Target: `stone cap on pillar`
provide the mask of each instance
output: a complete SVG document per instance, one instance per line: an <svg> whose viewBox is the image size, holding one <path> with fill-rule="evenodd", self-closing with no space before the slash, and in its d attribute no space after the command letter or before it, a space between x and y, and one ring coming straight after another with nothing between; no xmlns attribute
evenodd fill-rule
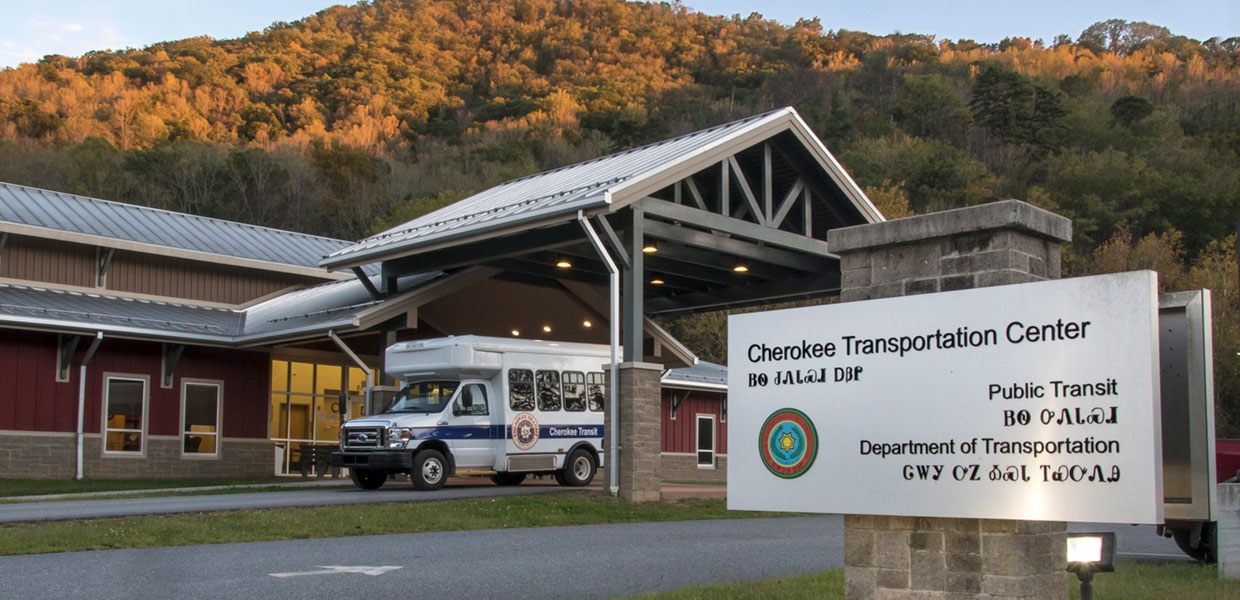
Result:
<svg viewBox="0 0 1240 600"><path fill-rule="evenodd" d="M838 253L878 246L888 246L985 231L1015 230L1060 243L1072 241L1072 227L1070 219L1019 200L1012 199L975 206L932 213L878 223L839 228L828 231L828 246L831 252Z"/></svg>

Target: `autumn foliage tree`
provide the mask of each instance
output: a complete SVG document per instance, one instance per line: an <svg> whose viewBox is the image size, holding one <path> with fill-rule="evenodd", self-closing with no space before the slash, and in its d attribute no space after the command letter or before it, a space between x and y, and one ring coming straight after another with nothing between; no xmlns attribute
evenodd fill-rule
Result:
<svg viewBox="0 0 1240 600"><path fill-rule="evenodd" d="M1149 23L1112 19L1046 42L1013 35L994 45L918 34L871 35L807 18L787 27L758 15L709 16L677 3L641 3L618 0L374 0L339 6L230 41L199 37L77 57L55 56L0 72L0 180L350 239L415 217L498 182L785 106L794 106L860 185L892 217L1018 197L1073 218L1075 238L1067 253L1075 273L1146 264L1147 248L1177 249L1153 253L1165 285L1215 288L1216 307L1231 306L1226 247L1240 212L1240 38L1194 40ZM699 348L717 343L719 317L703 317L678 332ZM1220 338L1237 327L1234 309L1215 318Z"/></svg>

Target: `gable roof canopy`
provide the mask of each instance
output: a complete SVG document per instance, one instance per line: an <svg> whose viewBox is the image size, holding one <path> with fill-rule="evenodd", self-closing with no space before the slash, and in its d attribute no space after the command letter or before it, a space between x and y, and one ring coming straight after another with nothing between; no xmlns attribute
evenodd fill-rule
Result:
<svg viewBox="0 0 1240 600"><path fill-rule="evenodd" d="M832 214L840 209L827 207L827 213L813 219L818 225L831 226L833 221L872 222L883 218L793 109L788 107L627 151L507 182L331 253L319 264L334 271L468 243L480 237L500 236L573 220L580 209L590 215L614 212L672 185L672 201L700 208L709 200L703 197L703 186L718 191L719 182L706 182L708 168L722 162L748 147L777 137L776 179L794 178L784 191L787 197L800 170L819 171L811 189L828 195L834 203L847 205L846 214ZM731 207L743 217L755 187L747 183L762 174L754 171L742 185L738 176L728 187L737 196ZM788 198L781 197L772 217L787 219ZM747 167L761 169L764 165L751 164L760 157L743 156ZM811 237L825 240L825 227ZM674 185L685 179L693 179L694 184Z"/></svg>
<svg viewBox="0 0 1240 600"><path fill-rule="evenodd" d="M325 273L316 265L324 255L349 246L347 241L186 214L0 182L0 233L10 233L119 249L309 276L324 279L342 279L343 275Z"/></svg>
<svg viewBox="0 0 1240 600"><path fill-rule="evenodd" d="M839 264L825 242L828 229L880 221L883 217L793 109L785 108L645 146L504 183L330 254L319 264L336 271L382 260L385 281L409 273L484 265L504 271L499 277L563 287L573 282L605 287L608 271L581 226L589 222L625 271L626 298L640 288L640 309L625 308L630 317L698 311L839 293Z"/></svg>

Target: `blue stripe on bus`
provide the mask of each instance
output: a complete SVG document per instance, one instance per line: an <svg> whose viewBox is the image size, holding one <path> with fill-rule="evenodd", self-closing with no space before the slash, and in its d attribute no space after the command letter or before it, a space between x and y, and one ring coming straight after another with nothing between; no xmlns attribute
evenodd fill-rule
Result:
<svg viewBox="0 0 1240 600"><path fill-rule="evenodd" d="M498 439L511 437L511 427L507 425L453 425L432 427L412 428L413 439L419 440L434 439ZM603 425L567 424L563 425L540 425L539 438L555 439L566 438L601 438L605 435Z"/></svg>

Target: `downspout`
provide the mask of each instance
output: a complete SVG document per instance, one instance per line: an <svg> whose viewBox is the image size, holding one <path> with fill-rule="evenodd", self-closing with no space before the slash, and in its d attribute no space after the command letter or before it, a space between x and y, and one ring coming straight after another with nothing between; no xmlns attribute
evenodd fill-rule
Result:
<svg viewBox="0 0 1240 600"><path fill-rule="evenodd" d="M365 403L365 411L370 411L370 391L373 381L373 373L371 368L355 353L347 346L341 338L334 333L334 330L329 330L328 337L366 374ZM345 414L347 414L346 407L342 404L341 408L342 422Z"/></svg>
<svg viewBox="0 0 1240 600"><path fill-rule="evenodd" d="M610 365L609 414L612 431L606 432L609 442L606 459L610 465L609 470L609 491L614 497L619 493L618 479L619 456L618 439L618 352L620 341L620 272L594 230L579 209L577 218L590 241L608 269L610 278L610 316L609 320L610 332Z"/></svg>
<svg viewBox="0 0 1240 600"><path fill-rule="evenodd" d="M76 452L75 479L80 480L84 478L84 417L87 365L92 358L103 338L103 333L99 331L87 349L80 364L76 434Z"/></svg>

